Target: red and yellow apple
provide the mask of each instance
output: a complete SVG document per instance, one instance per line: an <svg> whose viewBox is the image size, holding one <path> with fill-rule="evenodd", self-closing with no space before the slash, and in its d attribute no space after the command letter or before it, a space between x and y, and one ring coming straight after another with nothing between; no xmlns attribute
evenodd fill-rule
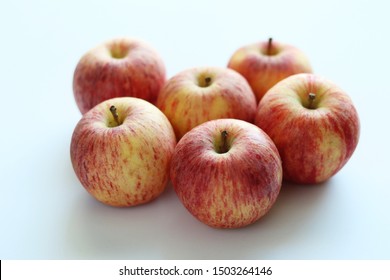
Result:
<svg viewBox="0 0 390 280"><path fill-rule="evenodd" d="M71 141L70 151L71 161L75 172L82 185L91 195L99 201L109 205L118 207L133 206L151 201L162 193L166 186L169 176L169 167L176 143L174 132L168 120L160 110L150 103L141 99L129 97L121 97L107 100L99 104L83 115L75 128Z"/></svg>
<svg viewBox="0 0 390 280"><path fill-rule="evenodd" d="M166 72L164 64L157 52L150 46L144 42L137 39L129 38L117 38L108 41L90 50L80 59L75 70L73 80L73 91L76 102L82 114L86 112L96 105L108 99L127 96L141 98L152 103L156 101L158 94L166 80Z"/></svg>
<svg viewBox="0 0 390 280"><path fill-rule="evenodd" d="M299 74L288 77L270 89L260 102L256 116L255 123L271 137L278 149L283 163L283 172L285 180L298 183L311 184L323 182L333 176L345 165L352 155L358 143L360 131L360 125L357 111L353 104L351 99L341 88L325 78L312 74Z"/></svg>
<svg viewBox="0 0 390 280"><path fill-rule="evenodd" d="M202 222L212 227L221 228L237 228L246 226L253 223L265 215L273 205L277 198L281 187L282 177L282 166L279 154L276 147L270 138L258 127L245 121L234 119L219 119L206 122L196 127L183 136L177 145L172 159L170 175L174 189L182 203L192 215Z"/></svg>
<svg viewBox="0 0 390 280"><path fill-rule="evenodd" d="M225 118L233 118L253 122L257 106L256 99L250 87L245 79L239 74L231 69L216 67L198 67L186 70L179 73L167 81L160 93L157 101L157 105L169 119L175 131L177 138L180 139L183 135L196 126L210 120Z"/></svg>
<svg viewBox="0 0 390 280"><path fill-rule="evenodd" d="M275 41L270 38L268 42L261 42L247 45L240 48L233 54L228 63L228 67L235 70L241 74L246 78L257 98L257 101L260 101L266 92L275 84L285 78L291 75L301 73L311 73L312 69L308 59L302 51L295 47L290 45Z"/></svg>

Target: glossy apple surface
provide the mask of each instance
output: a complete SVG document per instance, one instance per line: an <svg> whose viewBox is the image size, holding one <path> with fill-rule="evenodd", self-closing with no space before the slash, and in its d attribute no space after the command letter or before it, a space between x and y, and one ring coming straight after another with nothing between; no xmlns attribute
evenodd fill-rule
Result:
<svg viewBox="0 0 390 280"><path fill-rule="evenodd" d="M101 103L83 115L74 130L71 142L70 152L72 165L77 176L84 188L97 200L106 204L119 207L132 206L148 202L160 195L165 188L169 177L169 166L176 143L174 132L168 120L158 108L146 101L137 98L124 97L107 100Z"/></svg>
<svg viewBox="0 0 390 280"><path fill-rule="evenodd" d="M73 91L76 102L82 114L86 113L90 109L101 102L111 98L127 96L141 98L155 104L159 92L166 80L166 72L164 64L158 53L149 45L137 39L129 38L117 38L108 41L90 50L80 59L75 70L73 80Z"/></svg>
<svg viewBox="0 0 390 280"><path fill-rule="evenodd" d="M276 145L282 158L283 165L284 179L291 182L310 184L322 182L334 175L345 165L352 155L358 143L360 132L360 124L357 111L353 104L351 99L341 88L325 78L312 74L298 74L287 78L271 88L260 102L256 116L255 123L269 135Z"/></svg>
<svg viewBox="0 0 390 280"><path fill-rule="evenodd" d="M157 101L157 105L169 119L175 131L178 140L187 132L196 126L210 120L225 118L233 118L253 122L257 106L256 99L250 87L245 79L239 74L231 69L216 67L198 67L185 70L168 80L160 93Z"/></svg>
<svg viewBox="0 0 390 280"><path fill-rule="evenodd" d="M170 175L173 186L178 196L183 204L191 214L202 222L212 227L221 228L237 228L246 226L255 222L267 213L277 199L281 187L282 177L282 166L278 152L272 140L260 129L254 125L244 121L233 119L219 119L204 123L196 127L186 134L178 143L173 156Z"/></svg>
<svg viewBox="0 0 390 280"><path fill-rule="evenodd" d="M266 92L275 84L285 78L294 74L303 73L312 73L312 68L308 59L304 53L296 47L269 39L271 40L247 45L240 48L233 54L228 63L228 67L235 70L241 74L246 78L257 98L257 101L260 101Z"/></svg>

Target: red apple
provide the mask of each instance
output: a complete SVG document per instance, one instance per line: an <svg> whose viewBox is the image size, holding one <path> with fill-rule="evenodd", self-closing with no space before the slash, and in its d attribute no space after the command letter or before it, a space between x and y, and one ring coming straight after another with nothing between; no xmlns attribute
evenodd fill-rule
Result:
<svg viewBox="0 0 390 280"><path fill-rule="evenodd" d="M137 98L124 97L107 100L99 104L83 115L76 127L72 137L70 151L72 165L77 176L81 183L89 193L99 201L112 206L133 206L151 201L162 193L166 186L169 175L169 166L176 143L174 132L168 120L160 110L149 102Z"/></svg>
<svg viewBox="0 0 390 280"><path fill-rule="evenodd" d="M247 80L256 96L258 101L260 101L266 92L275 84L285 78L291 75L301 73L311 73L312 69L307 58L302 51L293 46L274 41L270 38L268 42L261 42L244 46L237 50L232 56L228 64L228 67L235 70L244 76Z"/></svg>
<svg viewBox="0 0 390 280"><path fill-rule="evenodd" d="M165 77L166 73L164 64L157 52L148 45L140 40L128 38L118 38L106 42L87 52L80 60L74 72L73 85L74 96L77 104L82 114L86 113L90 109L101 102L111 98L127 96L141 98L150 102L154 103L160 90L165 82Z"/></svg>
<svg viewBox="0 0 390 280"><path fill-rule="evenodd" d="M298 74L287 78L271 88L260 102L256 116L255 123L269 135L276 145L282 158L284 179L291 182L311 184L322 182L334 175L345 165L352 155L358 143L360 128L358 114L349 96L336 85L328 80L313 74Z"/></svg>
<svg viewBox="0 0 390 280"><path fill-rule="evenodd" d="M169 80L167 82L160 93L157 101L157 105L169 119L175 131L177 138L180 139L183 135L196 126L210 120L225 118L235 118L250 122L253 122L257 105L255 97L250 87L245 79L239 74L231 69L215 67L196 67L180 72Z"/></svg>
<svg viewBox="0 0 390 280"><path fill-rule="evenodd" d="M271 139L260 129L254 125L244 121L235 119L220 119L206 122L196 127L186 134L178 143L172 159L170 176L173 186L180 200L190 213L202 222L212 227L221 228L238 228L254 223L268 212L277 198L281 187L282 177L282 164L277 150Z"/></svg>

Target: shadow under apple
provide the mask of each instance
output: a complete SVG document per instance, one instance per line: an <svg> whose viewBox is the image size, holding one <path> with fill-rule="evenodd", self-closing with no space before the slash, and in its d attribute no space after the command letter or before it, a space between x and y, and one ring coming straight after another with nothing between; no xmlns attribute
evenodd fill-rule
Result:
<svg viewBox="0 0 390 280"><path fill-rule="evenodd" d="M72 254L71 258L86 259L163 259L170 254L171 249L180 251L181 249L172 244L172 249L167 244L183 238L183 228L177 218L177 214L183 211L182 206L175 193L170 183L169 183L165 191L157 198L151 202L133 207L125 208L117 208L105 205L90 197L87 193L76 202L69 216L66 238L70 247L68 252ZM189 216L189 220L194 219Z"/></svg>
<svg viewBox="0 0 390 280"><path fill-rule="evenodd" d="M316 219L316 212L321 211L323 202L331 190L328 182L319 185L303 186L284 183L276 203L267 215L252 225L239 229L215 229L203 224L192 216L180 202L170 184L161 196L149 203L130 208L116 208L108 206L96 201L87 195L80 197L72 207L68 221L66 238L71 254L64 254L68 257L80 259L272 259L281 254L285 245L301 241L303 236L311 234L310 223ZM286 256L287 259L295 256Z"/></svg>
<svg viewBox="0 0 390 280"><path fill-rule="evenodd" d="M195 219L183 207L178 215L177 219L182 225L180 233L176 233L176 237L171 246L177 246L187 249L179 251L173 250L164 255L164 258L171 259L272 259L283 254L283 249L286 245L290 246L294 241L298 243L304 240L303 236L311 234L310 223L316 219L316 213L322 210L322 204L326 204L327 195L331 190L330 181L316 185L308 185L304 186L286 183L283 183L282 189L276 202L268 214L252 225L238 229L216 229L208 227ZM285 258L295 258L290 255Z"/></svg>

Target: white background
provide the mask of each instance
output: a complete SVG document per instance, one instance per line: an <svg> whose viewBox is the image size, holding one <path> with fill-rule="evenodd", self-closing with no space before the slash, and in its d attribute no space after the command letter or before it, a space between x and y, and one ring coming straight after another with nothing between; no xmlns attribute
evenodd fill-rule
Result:
<svg viewBox="0 0 390 280"><path fill-rule="evenodd" d="M2 127L0 141L0 259L390 259L390 249L389 124L389 83L390 47L388 5L385 1L210 1L0 1L0 83ZM307 54L315 71L338 84L352 97L361 118L361 138L355 154L344 168L326 183L316 186L283 185L279 198L269 214L252 226L236 230L217 230L204 225L191 216L180 203L171 186L156 200L146 205L125 209L116 209L99 203L89 196L78 181L71 166L69 148L72 132L81 116L74 101L72 90L73 71L79 59L87 50L108 39L123 35L141 38L156 48L166 63L168 77L193 66L225 66L232 53L242 45L272 38L298 46Z"/></svg>

